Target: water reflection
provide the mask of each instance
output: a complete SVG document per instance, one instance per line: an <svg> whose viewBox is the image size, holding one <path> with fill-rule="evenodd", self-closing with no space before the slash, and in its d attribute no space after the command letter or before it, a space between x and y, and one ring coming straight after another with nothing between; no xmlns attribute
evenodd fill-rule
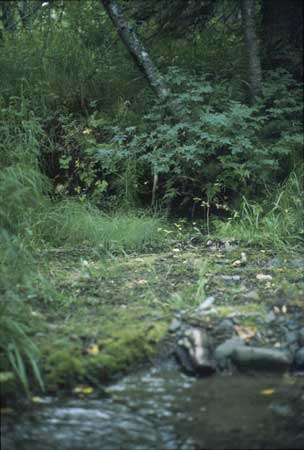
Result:
<svg viewBox="0 0 304 450"><path fill-rule="evenodd" d="M3 422L2 450L130 450L161 450L174 449L187 450L214 449L274 449L295 448L299 449L304 447L304 379L299 377L266 376L250 377L242 375L231 377L223 377L217 376L206 379L191 379L175 371L155 369L145 373L130 376L109 388L110 398L52 400L38 406L32 411L26 411L16 419L14 425L7 421Z"/></svg>

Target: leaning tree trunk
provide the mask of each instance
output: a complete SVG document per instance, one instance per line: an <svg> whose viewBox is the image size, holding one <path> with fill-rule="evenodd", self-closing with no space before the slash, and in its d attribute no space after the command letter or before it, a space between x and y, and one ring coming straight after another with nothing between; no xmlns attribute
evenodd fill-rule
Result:
<svg viewBox="0 0 304 450"><path fill-rule="evenodd" d="M248 55L249 65L249 79L250 91L253 102L261 93L262 73L259 52L258 40L256 32L255 23L255 0L241 0L242 23L245 41Z"/></svg>
<svg viewBox="0 0 304 450"><path fill-rule="evenodd" d="M163 102L168 103L170 95L170 91L148 53L135 32L126 20L119 6L115 0L100 0L115 27L121 39L137 65L144 75L158 97ZM173 112L173 108L169 108L170 112Z"/></svg>

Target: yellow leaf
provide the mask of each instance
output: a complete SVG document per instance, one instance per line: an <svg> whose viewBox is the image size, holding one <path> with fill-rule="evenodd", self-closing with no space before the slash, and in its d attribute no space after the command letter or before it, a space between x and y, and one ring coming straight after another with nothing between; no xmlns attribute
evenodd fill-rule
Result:
<svg viewBox="0 0 304 450"><path fill-rule="evenodd" d="M242 262L241 260L237 260L233 262L232 265L233 266L239 266L243 263Z"/></svg>
<svg viewBox="0 0 304 450"><path fill-rule="evenodd" d="M83 394L91 394L93 392L93 388L91 387L84 387L82 391Z"/></svg>
<svg viewBox="0 0 304 450"><path fill-rule="evenodd" d="M267 395L272 395L276 392L275 391L274 389L265 389L259 392L263 395L269 396Z"/></svg>
<svg viewBox="0 0 304 450"><path fill-rule="evenodd" d="M255 336L256 332L256 327L244 326L239 326L235 325L235 327L234 327L240 337L245 340L249 340L251 338Z"/></svg>
<svg viewBox="0 0 304 450"><path fill-rule="evenodd" d="M92 393L93 392L93 388L92 387L83 385L80 385L76 387L73 392L79 394L85 394L87 395Z"/></svg>
<svg viewBox="0 0 304 450"><path fill-rule="evenodd" d="M43 403L43 399L41 397L37 396L33 396L31 400L32 400L33 403Z"/></svg>
<svg viewBox="0 0 304 450"><path fill-rule="evenodd" d="M99 346L97 344L93 344L89 346L86 351L87 351L88 354L93 355L97 355L99 352Z"/></svg>

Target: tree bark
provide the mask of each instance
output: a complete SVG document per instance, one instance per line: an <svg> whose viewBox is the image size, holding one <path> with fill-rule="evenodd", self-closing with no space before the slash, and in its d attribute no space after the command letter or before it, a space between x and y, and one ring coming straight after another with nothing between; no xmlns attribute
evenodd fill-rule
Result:
<svg viewBox="0 0 304 450"><path fill-rule="evenodd" d="M261 93L262 74L260 57L259 53L259 49L258 40L255 27L255 0L241 0L242 23L246 47L248 56L249 68L249 78L250 92L253 103L255 100Z"/></svg>
<svg viewBox="0 0 304 450"><path fill-rule="evenodd" d="M126 20L119 6L115 0L100 0L115 27L120 37L133 59L148 81L150 85L158 97L163 102L168 103L170 92L157 68L150 57L148 53L130 24Z"/></svg>

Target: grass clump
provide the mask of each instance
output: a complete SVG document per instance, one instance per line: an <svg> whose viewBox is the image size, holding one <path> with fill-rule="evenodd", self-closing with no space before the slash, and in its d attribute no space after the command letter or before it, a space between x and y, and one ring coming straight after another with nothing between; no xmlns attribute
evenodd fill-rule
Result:
<svg viewBox="0 0 304 450"><path fill-rule="evenodd" d="M76 201L68 200L60 203L54 204L46 210L39 211L36 215L36 220L33 226L33 231L37 241L49 246L66 246L70 247L79 246L86 246L93 247L101 253L106 252L117 252L142 251L149 247L160 243L161 237L159 229L163 221L156 217L128 213L118 213L107 216L89 204L84 204Z"/></svg>
<svg viewBox="0 0 304 450"><path fill-rule="evenodd" d="M216 233L218 237L230 238L254 243L263 245L270 244L276 247L285 247L290 243L295 245L303 243L304 239L303 213L304 201L303 176L300 176L293 172L288 179L277 191L272 202L265 204L250 202L244 197L240 209L240 213L236 213L232 219L226 222L216 222Z"/></svg>
<svg viewBox="0 0 304 450"><path fill-rule="evenodd" d="M0 358L1 368L0 373L11 373L16 376L27 394L29 394L29 373L32 372L35 379L38 383L41 389L43 389L43 383L38 365L38 361L39 353L38 349L28 335L30 331L30 327L25 324L27 314L20 308L16 311L12 310L12 305L1 303L0 308L0 326L1 330L0 347L1 356ZM6 381L10 381L8 377L1 385L5 393L6 387ZM15 303L14 308L17 307ZM22 322L22 316L24 316Z"/></svg>
<svg viewBox="0 0 304 450"><path fill-rule="evenodd" d="M39 353L37 348L32 341L29 336L31 328L31 317L30 310L26 302L26 298L37 288L34 286L35 274L33 267L33 261L31 253L24 247L18 238L8 234L4 229L0 234L0 327L1 331L0 342L0 370L1 394L5 394L10 388L12 377L19 382L27 394L29 394L29 373L43 389L43 383L40 374L38 365ZM11 377L2 377L6 373L10 373Z"/></svg>

